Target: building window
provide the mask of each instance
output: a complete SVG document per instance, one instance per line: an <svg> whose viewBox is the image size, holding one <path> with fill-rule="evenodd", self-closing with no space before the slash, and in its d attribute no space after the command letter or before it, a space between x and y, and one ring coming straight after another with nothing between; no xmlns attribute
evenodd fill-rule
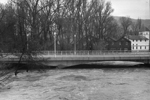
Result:
<svg viewBox="0 0 150 100"><path fill-rule="evenodd" d="M119 45L121 45L121 42L119 42Z"/></svg>
<svg viewBox="0 0 150 100"><path fill-rule="evenodd" d="M136 49L138 49L138 46L136 46Z"/></svg>
<svg viewBox="0 0 150 100"><path fill-rule="evenodd" d="M134 51L134 47L133 45L133 49Z"/></svg>
<svg viewBox="0 0 150 100"><path fill-rule="evenodd" d="M142 49L142 46L140 46L140 49Z"/></svg>
<svg viewBox="0 0 150 100"><path fill-rule="evenodd" d="M129 48L125 48L123 49L127 51L128 49Z"/></svg>
<svg viewBox="0 0 150 100"><path fill-rule="evenodd" d="M146 45L145 48L146 50Z"/></svg>
<svg viewBox="0 0 150 100"><path fill-rule="evenodd" d="M111 48L111 50L115 50L115 48Z"/></svg>

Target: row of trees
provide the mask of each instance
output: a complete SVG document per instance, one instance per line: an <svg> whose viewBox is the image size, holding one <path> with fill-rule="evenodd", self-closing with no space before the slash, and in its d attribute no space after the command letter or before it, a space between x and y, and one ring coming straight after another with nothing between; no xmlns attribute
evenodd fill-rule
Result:
<svg viewBox="0 0 150 100"><path fill-rule="evenodd" d="M140 29L142 24L140 18L137 22L133 23L130 18L124 17L120 18L120 23L117 22L111 14L113 10L110 2L106 2L103 0L46 0L11 0L5 5L0 4L0 47L1 51L6 52L19 52L47 50L53 50L54 42L54 33L56 33L57 43L57 50L73 50L75 45L76 45L77 50L88 50L101 49L105 49L106 44L105 42L108 38L112 37L117 39L126 36L132 29L132 33L136 33Z"/></svg>

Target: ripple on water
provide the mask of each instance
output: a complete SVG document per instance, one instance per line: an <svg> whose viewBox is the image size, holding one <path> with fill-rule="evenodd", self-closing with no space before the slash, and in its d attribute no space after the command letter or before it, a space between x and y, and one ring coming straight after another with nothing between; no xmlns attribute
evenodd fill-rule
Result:
<svg viewBox="0 0 150 100"><path fill-rule="evenodd" d="M83 81L81 80L87 81L89 79L85 76L79 75L64 75L66 76L59 77L58 80L62 80L73 81Z"/></svg>

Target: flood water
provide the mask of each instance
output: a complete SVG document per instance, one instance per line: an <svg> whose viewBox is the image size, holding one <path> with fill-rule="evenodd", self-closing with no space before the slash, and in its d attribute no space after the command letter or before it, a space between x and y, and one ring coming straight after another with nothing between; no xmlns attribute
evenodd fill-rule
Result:
<svg viewBox="0 0 150 100"><path fill-rule="evenodd" d="M90 69L57 69L42 71L35 71L23 72L19 73L17 77L12 72L7 74L8 75L1 76L0 81L0 100L150 100L150 69L148 68L96 68L92 68Z"/></svg>

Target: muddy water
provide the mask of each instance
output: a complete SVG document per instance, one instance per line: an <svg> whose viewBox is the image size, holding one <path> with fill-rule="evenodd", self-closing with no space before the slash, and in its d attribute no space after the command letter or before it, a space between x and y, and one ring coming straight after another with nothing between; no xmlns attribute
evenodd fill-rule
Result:
<svg viewBox="0 0 150 100"><path fill-rule="evenodd" d="M55 70L51 70L44 72L31 72L27 73L25 72L19 73L17 77L15 77L13 73L10 73L0 78L0 100L150 100L150 69L139 68L125 69L119 69L115 68L117 69L73 69Z"/></svg>

